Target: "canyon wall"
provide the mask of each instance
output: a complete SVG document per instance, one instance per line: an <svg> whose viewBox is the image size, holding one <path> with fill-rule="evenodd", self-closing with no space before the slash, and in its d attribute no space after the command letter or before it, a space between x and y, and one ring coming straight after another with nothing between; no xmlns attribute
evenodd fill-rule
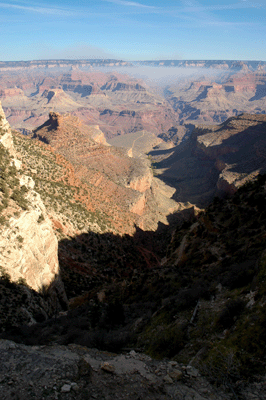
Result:
<svg viewBox="0 0 266 400"><path fill-rule="evenodd" d="M2 273L8 274L13 282L23 282L30 288L40 293L47 291L54 292L60 299L61 303L67 305L67 300L62 282L60 276L57 251L58 249L58 242L53 230L52 224L48 216L44 205L39 194L34 189L35 183L31 178L23 174L21 167L21 163L16 158L12 137L11 129L5 118L2 108L0 108L0 130L2 135L0 140L3 150L1 154L1 165L7 169L2 168L1 185L1 229L0 246L1 250L0 259ZM13 172L12 179L16 185L15 189L12 188L10 175L5 179L6 170Z"/></svg>

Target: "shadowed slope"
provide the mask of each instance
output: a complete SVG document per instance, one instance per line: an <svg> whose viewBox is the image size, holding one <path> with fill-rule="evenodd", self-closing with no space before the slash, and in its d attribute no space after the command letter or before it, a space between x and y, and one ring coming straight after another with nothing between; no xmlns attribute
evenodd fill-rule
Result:
<svg viewBox="0 0 266 400"><path fill-rule="evenodd" d="M155 164L158 177L168 184L176 188L174 198L178 201L188 201L201 207L205 206L212 199L215 194L223 195L236 192L236 188L266 170L266 143L265 138L266 116L262 115L243 114L238 117L232 117L220 125L206 128L197 127L187 141L175 148L164 151L154 151L150 153Z"/></svg>

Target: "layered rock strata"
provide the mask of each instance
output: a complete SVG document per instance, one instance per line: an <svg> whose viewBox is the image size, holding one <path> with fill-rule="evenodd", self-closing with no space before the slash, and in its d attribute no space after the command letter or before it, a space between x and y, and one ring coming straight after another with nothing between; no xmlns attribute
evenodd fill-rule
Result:
<svg viewBox="0 0 266 400"><path fill-rule="evenodd" d="M149 220L150 206L154 198L152 186L153 175L150 165L150 160L144 156L138 156L138 158L133 158L128 155L128 149L111 146L105 141L104 136L98 126L86 126L76 117L70 114L65 114L61 115L53 112L49 116L49 120L44 124L35 130L32 137L40 140L52 146L55 151L63 156L73 164L76 176L83 182L89 185L91 193L97 189L97 194L90 196L92 204L94 202L96 208L100 206L95 203L96 196L101 202L100 208L108 214L118 207L122 210L120 212L134 214L130 218L134 217L135 223L143 225L143 219L146 214ZM177 209L178 207L173 200L170 208ZM160 221L160 214L153 210L157 217ZM152 223L152 229L156 228L157 224ZM167 204L170 198L167 198Z"/></svg>

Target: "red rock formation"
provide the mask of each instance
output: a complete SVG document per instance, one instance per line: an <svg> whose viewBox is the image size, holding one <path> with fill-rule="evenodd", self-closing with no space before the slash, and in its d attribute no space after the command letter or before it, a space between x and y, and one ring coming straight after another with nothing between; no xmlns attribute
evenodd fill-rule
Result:
<svg viewBox="0 0 266 400"><path fill-rule="evenodd" d="M60 75L54 73L50 76L34 74L28 78L31 82L25 82L26 76L14 78L14 76L6 77L7 81L3 80L1 85L3 100L3 105L8 112L7 116L13 127L18 129L32 129L44 122L44 116L52 110L60 113L71 112L76 115L88 125L99 125L100 129L109 137L144 129L148 129L156 133L167 132L171 127L176 125L176 116L162 98L152 93L144 82L126 75L115 72L110 73L94 72L86 72L74 70L69 73ZM17 101L18 95L23 103ZM23 87L26 91L23 96ZM9 86L7 90L5 84ZM12 99L16 99L15 103Z"/></svg>
<svg viewBox="0 0 266 400"><path fill-rule="evenodd" d="M106 109L102 111L99 117L100 119L99 125L109 139L118 134L116 133L123 134L136 131L145 130L159 134L162 132L167 132L170 128L176 124L176 117L171 109L160 105L155 105L152 107L146 107L142 110L131 110L125 109L121 111L117 111Z"/></svg>
<svg viewBox="0 0 266 400"><path fill-rule="evenodd" d="M225 86L226 90L231 91L229 90L236 92L234 93L255 92L258 84L265 80L266 76L265 74L249 73L240 73L235 75L227 82Z"/></svg>
<svg viewBox="0 0 266 400"><path fill-rule="evenodd" d="M23 97L24 95L24 91L18 88L7 88L5 89L0 90L0 99L3 100L7 99L8 98L19 97Z"/></svg>
<svg viewBox="0 0 266 400"><path fill-rule="evenodd" d="M127 156L126 150L115 148L107 145L103 135L98 126L94 127L89 127L85 125L76 117L69 114L63 115L56 113L50 113L48 121L42 126L34 131L33 137L41 140L51 145L54 150L68 159L74 165L75 175L82 181L94 186L97 191L96 199L90 196L90 201L94 204L93 208L97 207L99 201L102 200L101 208L108 213L118 207L125 212L132 212L141 216L145 205L145 197L140 196L140 192L143 193L150 188L152 176L150 169L143 161L133 159Z"/></svg>

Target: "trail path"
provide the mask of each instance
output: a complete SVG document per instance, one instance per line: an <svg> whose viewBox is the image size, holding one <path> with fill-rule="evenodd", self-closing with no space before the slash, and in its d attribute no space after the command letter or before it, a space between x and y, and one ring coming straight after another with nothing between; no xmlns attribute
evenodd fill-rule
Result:
<svg viewBox="0 0 266 400"><path fill-rule="evenodd" d="M133 157L134 157L133 150L134 152L134 148L136 141L143 137L144 137L145 133L143 132L142 131L142 135L135 139L134 140L132 144L131 150L132 152ZM139 156L139 154L136 155Z"/></svg>

